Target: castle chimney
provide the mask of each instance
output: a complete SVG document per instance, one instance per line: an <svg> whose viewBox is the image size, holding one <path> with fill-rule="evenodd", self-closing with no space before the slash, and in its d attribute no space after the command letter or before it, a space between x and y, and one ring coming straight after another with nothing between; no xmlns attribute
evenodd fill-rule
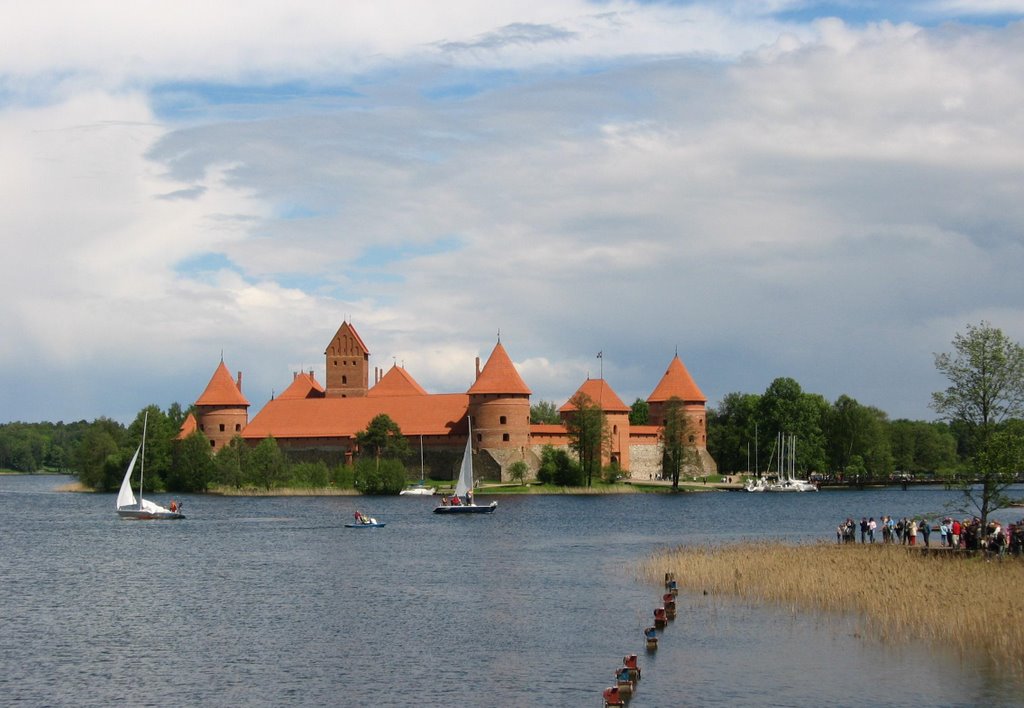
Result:
<svg viewBox="0 0 1024 708"><path fill-rule="evenodd" d="M242 390L242 372L238 370L236 384L239 391L240 393Z"/></svg>
<svg viewBox="0 0 1024 708"><path fill-rule="evenodd" d="M478 355L475 360L475 370L476 368L475 380L480 378L479 377L481 372L480 363L480 358Z"/></svg>

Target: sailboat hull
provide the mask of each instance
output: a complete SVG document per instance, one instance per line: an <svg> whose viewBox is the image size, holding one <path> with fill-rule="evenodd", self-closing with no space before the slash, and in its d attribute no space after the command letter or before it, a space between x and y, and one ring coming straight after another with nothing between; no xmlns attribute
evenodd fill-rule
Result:
<svg viewBox="0 0 1024 708"><path fill-rule="evenodd" d="M475 514L490 513L494 512L497 506L497 501L493 501L490 505L483 506L479 506L475 504L467 505L443 505L434 508L434 513L439 514Z"/></svg>
<svg viewBox="0 0 1024 708"><path fill-rule="evenodd" d="M118 509L117 512L120 518L132 520L171 520L186 519L185 515L181 513L168 511L158 512L135 509Z"/></svg>

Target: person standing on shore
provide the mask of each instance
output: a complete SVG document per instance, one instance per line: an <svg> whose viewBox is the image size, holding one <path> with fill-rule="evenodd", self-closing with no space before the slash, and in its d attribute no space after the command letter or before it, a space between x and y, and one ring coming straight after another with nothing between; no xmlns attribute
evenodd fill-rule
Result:
<svg viewBox="0 0 1024 708"><path fill-rule="evenodd" d="M866 543L867 534L868 530L868 522L866 517L862 517L859 525L860 527L860 540L861 544Z"/></svg>
<svg viewBox="0 0 1024 708"><path fill-rule="evenodd" d="M910 520L905 527L905 533L911 547L917 545L918 525L916 519L914 520Z"/></svg>
<svg viewBox="0 0 1024 708"><path fill-rule="evenodd" d="M957 550L959 547L960 536L962 528L958 519L954 519L951 526L950 541L950 547Z"/></svg>
<svg viewBox="0 0 1024 708"><path fill-rule="evenodd" d="M875 532L877 525L873 517L870 517L868 524L868 533L869 543L874 544L875 542Z"/></svg>
<svg viewBox="0 0 1024 708"><path fill-rule="evenodd" d="M946 547L949 543L949 518L943 519L940 525L940 541L941 547Z"/></svg>
<svg viewBox="0 0 1024 708"><path fill-rule="evenodd" d="M930 547L930 543L931 523L926 517L920 521L919 528L921 533L923 537L923 540L925 547Z"/></svg>

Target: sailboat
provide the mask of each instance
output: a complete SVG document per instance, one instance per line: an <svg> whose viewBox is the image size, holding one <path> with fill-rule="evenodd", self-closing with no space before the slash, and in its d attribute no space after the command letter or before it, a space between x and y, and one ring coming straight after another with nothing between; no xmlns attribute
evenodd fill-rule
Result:
<svg viewBox="0 0 1024 708"><path fill-rule="evenodd" d="M434 508L434 513L443 514L489 513L494 512L497 506L497 501L493 501L487 506L477 506L471 495L473 488L472 443L472 431L470 421L466 445L458 479L456 485L451 504L443 504Z"/></svg>
<svg viewBox="0 0 1024 708"><path fill-rule="evenodd" d="M436 493L435 487L427 487L425 484L423 456L423 442L421 434L420 440L421 477L418 485L412 485L400 491L399 495L415 495L430 496Z"/></svg>
<svg viewBox="0 0 1024 708"><path fill-rule="evenodd" d="M116 502L116 511L121 518L139 520L156 520L182 519L186 517L179 511L165 508L142 498L142 487L144 476L145 441L148 418L148 411L144 418L144 424L142 440L130 462L122 482ZM140 468L140 484L138 501L134 496L131 485L131 477L136 463L141 455L142 461Z"/></svg>

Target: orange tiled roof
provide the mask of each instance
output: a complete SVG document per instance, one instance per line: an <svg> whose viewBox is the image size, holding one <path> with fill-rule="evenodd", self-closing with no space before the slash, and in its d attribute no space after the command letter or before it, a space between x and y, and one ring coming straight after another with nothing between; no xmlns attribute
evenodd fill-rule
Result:
<svg viewBox="0 0 1024 708"><path fill-rule="evenodd" d="M340 339L346 330L351 334L357 345L361 348L362 352L367 355L370 353L368 349L353 325L346 321L343 322L331 340L332 343ZM328 344L328 349L329 351L330 344Z"/></svg>
<svg viewBox="0 0 1024 708"><path fill-rule="evenodd" d="M676 354L670 363L666 372L654 390L648 398L648 402L663 402L675 397L687 402L706 402L706 398L697 385L677 355Z"/></svg>
<svg viewBox="0 0 1024 708"><path fill-rule="evenodd" d="M570 402L578 394L584 394L590 398L595 405L600 405L604 413L611 413L630 412L630 407L625 405L604 379L587 379L569 400L559 408L559 412L573 411L576 407Z"/></svg>
<svg viewBox="0 0 1024 708"><path fill-rule="evenodd" d="M183 422L180 428L176 439L182 440L198 430L198 424L195 416L191 413L189 413Z"/></svg>
<svg viewBox="0 0 1024 708"><path fill-rule="evenodd" d="M520 376L504 348L499 341L494 348L479 376L466 393L473 394L531 394L531 391Z"/></svg>
<svg viewBox="0 0 1024 708"><path fill-rule="evenodd" d="M250 406L248 400L244 397L223 361L221 361L206 388L195 404L199 406Z"/></svg>
<svg viewBox="0 0 1024 708"><path fill-rule="evenodd" d="M455 431L465 433L464 421L469 399L466 394L426 394L428 395L303 399L276 399L268 402L243 430L243 437L247 439L261 439L271 435L277 438L349 438L366 429L371 420L380 413L386 413L397 423L404 435L449 435Z"/></svg>
<svg viewBox="0 0 1024 708"><path fill-rule="evenodd" d="M325 389L315 378L311 372L300 372L295 375L292 383L277 397L285 399L302 399L323 397L325 394Z"/></svg>
<svg viewBox="0 0 1024 708"><path fill-rule="evenodd" d="M426 390L422 388L404 368L395 365L366 393L367 397L422 395L428 395Z"/></svg>

